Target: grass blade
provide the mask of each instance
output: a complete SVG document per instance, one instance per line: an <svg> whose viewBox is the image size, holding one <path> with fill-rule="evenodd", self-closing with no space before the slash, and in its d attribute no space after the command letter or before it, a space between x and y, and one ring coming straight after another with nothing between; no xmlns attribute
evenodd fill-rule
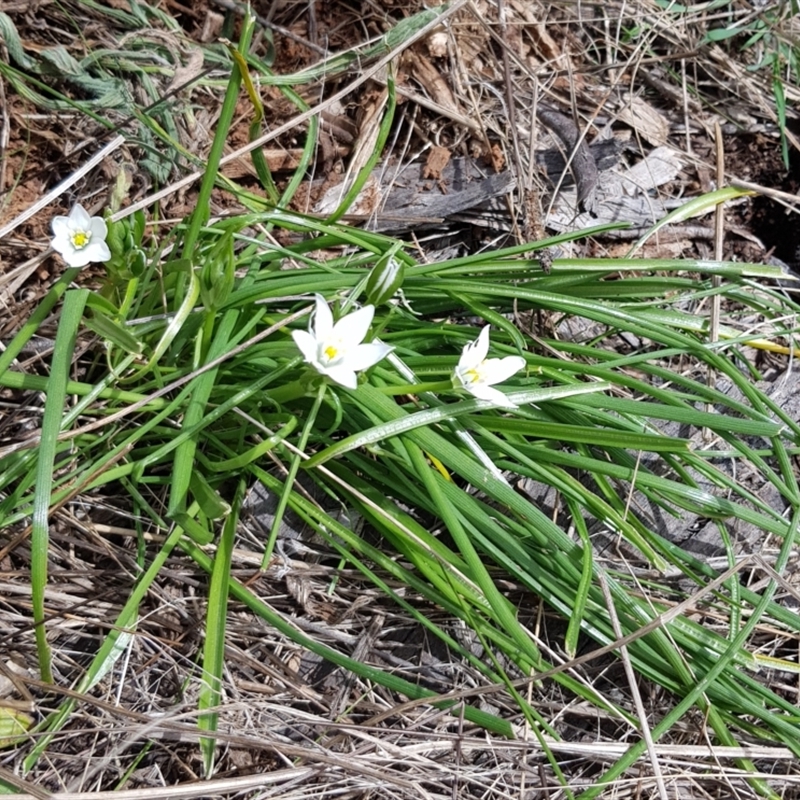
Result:
<svg viewBox="0 0 800 800"><path fill-rule="evenodd" d="M44 601L48 575L49 526L50 504L54 464L58 448L58 437L61 431L68 379L72 363L72 355L83 311L89 290L77 290L66 293L57 334L45 405L37 463L31 534L31 576L32 608L38 659L41 678L44 682L53 683L50 651L45 624L46 616Z"/></svg>

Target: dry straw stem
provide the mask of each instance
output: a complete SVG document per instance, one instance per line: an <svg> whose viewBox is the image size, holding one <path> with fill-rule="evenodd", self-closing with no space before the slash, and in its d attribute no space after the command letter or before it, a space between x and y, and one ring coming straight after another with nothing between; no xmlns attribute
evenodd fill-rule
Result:
<svg viewBox="0 0 800 800"><path fill-rule="evenodd" d="M660 763L655 749L655 745L637 681L637 677L632 666L626 645L620 645L618 649L621 660L623 664L636 711L640 723L642 736L646 743L648 756L653 772L660 800L668 800L668 793ZM608 610L614 632L619 640L623 635L622 631L605 574L600 572L599 579Z"/></svg>

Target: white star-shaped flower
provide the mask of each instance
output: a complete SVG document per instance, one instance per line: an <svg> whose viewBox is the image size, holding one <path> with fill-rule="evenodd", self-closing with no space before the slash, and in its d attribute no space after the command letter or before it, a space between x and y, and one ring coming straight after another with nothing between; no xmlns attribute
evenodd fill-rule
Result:
<svg viewBox="0 0 800 800"><path fill-rule="evenodd" d="M309 326L309 331L293 331L292 335L306 362L312 366L320 373L346 388L353 389L357 387L357 373L374 365L392 351L393 347L377 342L362 344L373 318L375 309L372 305L367 305L356 311L343 317L334 324L331 310L323 297L317 294L315 298L316 308Z"/></svg>
<svg viewBox="0 0 800 800"><path fill-rule="evenodd" d="M525 360L520 356L509 356L502 358L487 358L489 347L489 327L487 324L481 331L477 339L464 347L455 372L455 377L464 389L478 399L489 401L501 407L512 408L517 407L502 392L491 387L506 380L525 366Z"/></svg>
<svg viewBox="0 0 800 800"><path fill-rule="evenodd" d="M70 212L69 216L56 216L52 222L53 234L52 245L70 267L82 267L92 262L105 262L111 258L111 253L106 243L107 229L105 221L100 217L90 217L82 205L76 204Z"/></svg>

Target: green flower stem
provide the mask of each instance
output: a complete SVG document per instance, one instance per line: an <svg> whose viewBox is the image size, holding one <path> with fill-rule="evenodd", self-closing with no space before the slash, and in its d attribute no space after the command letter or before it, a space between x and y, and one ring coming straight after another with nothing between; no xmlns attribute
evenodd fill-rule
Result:
<svg viewBox="0 0 800 800"><path fill-rule="evenodd" d="M182 257L193 264L198 237L208 217L210 196L219 172L219 165L233 118L242 78L238 66L234 63L207 163L206 169L196 203L183 244ZM169 516L184 513L198 441L188 438L175 453L169 504ZM192 395L183 420L183 429L190 429L201 421L206 411L206 406L217 382L218 372L216 368L201 375L194 383ZM229 308L223 315L214 338L205 354L207 360L212 361L228 349L231 336L242 314L241 309ZM191 270L188 274L189 282L189 294L182 285L175 291L175 300L184 315L183 320L173 319L163 340L165 352L169 345L168 337L181 326L190 313L199 294L199 284L197 276ZM240 49L245 52L248 48L253 30L252 17L245 15L240 40ZM157 348L152 361L153 367L159 354Z"/></svg>
<svg viewBox="0 0 800 800"><path fill-rule="evenodd" d="M293 457L284 485L284 489L280 498L262 560L261 569L265 570L269 565L284 513L288 504L296 477L307 442L328 387L327 383L323 380L319 385L313 406L310 411L297 446L299 450Z"/></svg>
<svg viewBox="0 0 800 800"><path fill-rule="evenodd" d="M119 319L127 319L131 308L137 297L137 292L140 282L139 278L135 277L125 282L125 289L122 302L119 311Z"/></svg>
<svg viewBox="0 0 800 800"><path fill-rule="evenodd" d="M300 379L272 389L264 393L268 398L277 404L281 405L287 403L305 396L309 393L307 381Z"/></svg>
<svg viewBox="0 0 800 800"><path fill-rule="evenodd" d="M407 395L417 395L426 392L443 392L450 391L454 388L451 380L422 383L413 383L389 386L380 387L376 390L387 396Z"/></svg>
<svg viewBox="0 0 800 800"><path fill-rule="evenodd" d="M47 392L49 388L51 379L48 377L7 370L0 373L0 386L12 389L40 392ZM100 390L97 394L98 399L113 400L128 404L137 403L147 399L147 395L135 392L127 391L109 387ZM69 380L66 385L66 394L84 397L96 391L96 385ZM167 402L164 398L153 398L143 409L152 411L163 408Z"/></svg>
<svg viewBox="0 0 800 800"><path fill-rule="evenodd" d="M184 240L181 254L183 258L192 259L201 229L209 217L209 213L211 194L218 177L220 163L228 137L228 133L236 110L236 106L243 77L238 63L235 59L220 114L216 124L217 133L212 143L196 203L195 209L191 216L188 229ZM238 51L244 52L248 50L254 27L254 19L246 14L243 21Z"/></svg>

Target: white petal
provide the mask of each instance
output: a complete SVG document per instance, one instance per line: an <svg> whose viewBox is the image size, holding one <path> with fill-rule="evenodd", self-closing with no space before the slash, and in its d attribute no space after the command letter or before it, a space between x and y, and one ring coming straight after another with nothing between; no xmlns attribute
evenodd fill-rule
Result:
<svg viewBox="0 0 800 800"><path fill-rule="evenodd" d="M477 339L469 343L464 347L459 361L458 368L464 371L472 370L479 366L487 356L489 347L489 326L487 325L481 331Z"/></svg>
<svg viewBox="0 0 800 800"><path fill-rule="evenodd" d="M74 251L69 230L59 228L51 242L53 248L63 256L67 254L70 254Z"/></svg>
<svg viewBox="0 0 800 800"><path fill-rule="evenodd" d="M54 237L52 241L53 248L60 253L67 264L72 267L82 267L92 262L108 261L111 257L111 253L105 241L107 234L107 224L101 217L90 217L82 205L76 204L71 210L68 216L56 216L52 222ZM89 239L84 247L76 247L74 240L76 233L84 233Z"/></svg>
<svg viewBox="0 0 800 800"><path fill-rule="evenodd" d="M91 261L89 249L88 247L81 249L72 248L68 251L61 253L63 260L71 267L83 267L88 265Z"/></svg>
<svg viewBox="0 0 800 800"><path fill-rule="evenodd" d="M61 238L68 237L70 232L70 221L68 217L59 215L59 216L54 217L51 224L53 232L56 238L63 237Z"/></svg>
<svg viewBox="0 0 800 800"><path fill-rule="evenodd" d="M349 368L357 372L367 369L377 363L388 355L395 348L381 343L358 344L353 350L348 351L343 363Z"/></svg>
<svg viewBox="0 0 800 800"><path fill-rule="evenodd" d="M88 213L81 204L77 204L70 210L69 219L72 229L76 229L89 230L91 226L91 218Z"/></svg>
<svg viewBox="0 0 800 800"><path fill-rule="evenodd" d="M306 331L298 330L292 331L292 336L298 348L301 352L306 362L313 365L319 369L317 362L317 341L311 334Z"/></svg>
<svg viewBox="0 0 800 800"><path fill-rule="evenodd" d="M100 239L96 241L92 240L89 245L85 248L89 262L103 262L108 261L111 257L111 253L107 244L104 240Z"/></svg>
<svg viewBox="0 0 800 800"><path fill-rule="evenodd" d="M503 358L489 359L483 364L483 375L484 383L491 385L503 382L525 367L525 359L520 356L508 356Z"/></svg>
<svg viewBox="0 0 800 800"><path fill-rule="evenodd" d="M473 384L465 387L470 394L479 399L491 402L498 406L508 408L517 408L516 404L510 400L501 392L486 384Z"/></svg>
<svg viewBox="0 0 800 800"><path fill-rule="evenodd" d="M489 342L490 326L486 325L480 332L477 340L476 341L476 353L479 357L479 362L483 361L488 355L490 340Z"/></svg>
<svg viewBox="0 0 800 800"><path fill-rule="evenodd" d="M107 236L107 226L105 220L100 217L91 217L86 228L91 232L92 241L101 240L104 242Z"/></svg>
<svg viewBox="0 0 800 800"><path fill-rule="evenodd" d="M473 341L464 346L457 367L457 371L467 372L477 367L481 360L476 357L475 353L477 345L477 341Z"/></svg>
<svg viewBox="0 0 800 800"><path fill-rule="evenodd" d="M322 369L319 371L327 375L335 382L349 389L357 389L357 379L356 372L348 366L349 365L345 363Z"/></svg>
<svg viewBox="0 0 800 800"><path fill-rule="evenodd" d="M366 305L360 309L340 319L335 325L333 329L333 336L344 343L348 348L353 347L362 342L366 335L373 318L375 309L372 305Z"/></svg>
<svg viewBox="0 0 800 800"><path fill-rule="evenodd" d="M328 337L333 328L333 318L332 313L325 299L320 295L316 293L315 298L316 307L313 320L313 329L315 338L319 341Z"/></svg>
<svg viewBox="0 0 800 800"><path fill-rule="evenodd" d="M469 372L469 368L465 368L460 361L454 372L455 376L463 388L468 389L468 388L472 381L466 378Z"/></svg>

